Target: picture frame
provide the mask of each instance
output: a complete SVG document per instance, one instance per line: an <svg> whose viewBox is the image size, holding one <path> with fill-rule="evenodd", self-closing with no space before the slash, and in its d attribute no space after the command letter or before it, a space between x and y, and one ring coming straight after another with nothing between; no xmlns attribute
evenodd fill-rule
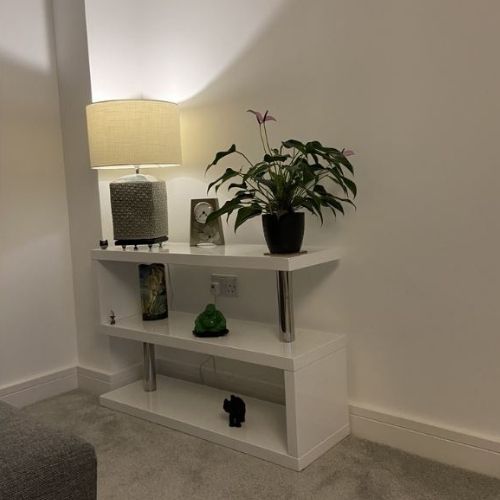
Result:
<svg viewBox="0 0 500 500"><path fill-rule="evenodd" d="M208 247L225 244L224 236L221 219L219 218L207 224L205 221L208 215L219 208L219 203L217 198L199 198L195 199L191 199L190 220L190 246Z"/></svg>

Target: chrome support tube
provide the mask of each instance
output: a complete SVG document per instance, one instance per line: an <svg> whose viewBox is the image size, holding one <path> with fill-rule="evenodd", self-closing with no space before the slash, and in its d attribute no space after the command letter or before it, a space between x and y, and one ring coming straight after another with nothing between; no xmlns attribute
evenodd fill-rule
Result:
<svg viewBox="0 0 500 500"><path fill-rule="evenodd" d="M156 377L155 354L155 345L150 343L143 343L143 362L144 366L143 381L144 391L151 392L156 390Z"/></svg>
<svg viewBox="0 0 500 500"><path fill-rule="evenodd" d="M292 273L288 271L277 271L277 287L279 312L280 334L280 340L283 342L293 342L295 339L294 312L293 305L293 296Z"/></svg>

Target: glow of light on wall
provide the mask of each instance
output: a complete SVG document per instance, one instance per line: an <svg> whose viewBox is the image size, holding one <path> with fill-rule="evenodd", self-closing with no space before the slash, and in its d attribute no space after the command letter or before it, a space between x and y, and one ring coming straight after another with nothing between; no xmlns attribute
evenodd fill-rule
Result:
<svg viewBox="0 0 500 500"><path fill-rule="evenodd" d="M170 1L150 0L143 2L136 0L86 0L86 11L93 101L127 98L151 98L180 102L188 99L199 93L218 77L252 45L287 0L219 0L215 1L197 0Z"/></svg>

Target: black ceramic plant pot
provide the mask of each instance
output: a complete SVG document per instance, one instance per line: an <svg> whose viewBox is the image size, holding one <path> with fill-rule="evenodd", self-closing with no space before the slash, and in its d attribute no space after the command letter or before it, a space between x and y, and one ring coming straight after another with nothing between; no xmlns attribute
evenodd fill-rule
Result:
<svg viewBox="0 0 500 500"><path fill-rule="evenodd" d="M290 253L298 253L301 249L304 233L304 213L298 212L292 212L281 215L279 218L276 214L263 214L262 219L264 234L269 251L273 254Z"/></svg>

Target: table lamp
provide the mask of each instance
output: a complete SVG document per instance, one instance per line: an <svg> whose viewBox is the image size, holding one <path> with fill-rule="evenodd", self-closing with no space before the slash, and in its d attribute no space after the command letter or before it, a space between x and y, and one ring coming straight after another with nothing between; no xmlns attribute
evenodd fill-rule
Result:
<svg viewBox="0 0 500 500"><path fill-rule="evenodd" d="M167 196L165 183L151 176L140 174L140 167L158 167L177 166L181 164L181 155L179 113L177 105L166 101L146 100L115 100L92 103L86 107L89 148L91 169L114 169L131 168L135 169L135 174L124 176L110 183L110 193L115 245L121 245L125 250L127 245L147 244L151 248L156 242L161 246L168 238Z"/></svg>

